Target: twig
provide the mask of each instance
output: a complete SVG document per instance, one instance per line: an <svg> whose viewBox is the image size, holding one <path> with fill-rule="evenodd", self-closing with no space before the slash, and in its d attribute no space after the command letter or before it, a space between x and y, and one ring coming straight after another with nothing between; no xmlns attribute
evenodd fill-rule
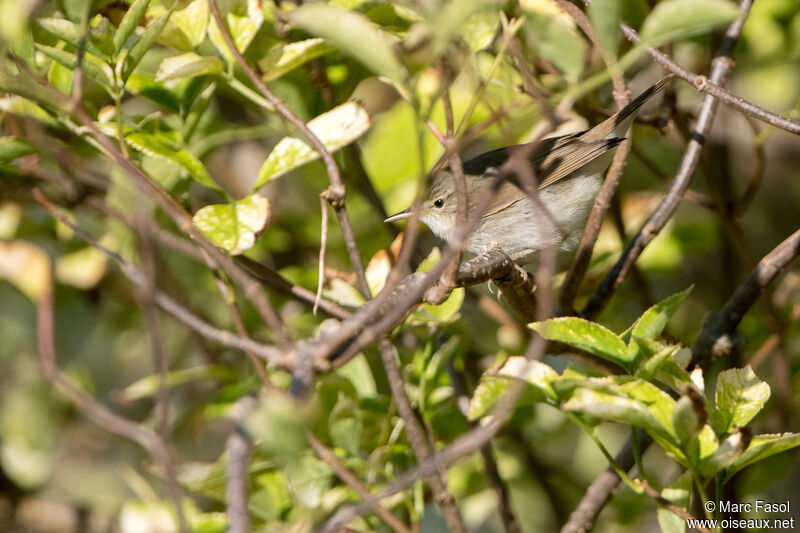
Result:
<svg viewBox="0 0 800 533"><path fill-rule="evenodd" d="M667 55L653 47L647 47L648 54L663 67L685 81L691 84L697 89L759 120L795 134L800 134L800 124L794 122L760 107L732 93L721 86L722 79L714 77L713 72L709 77L698 75L679 66ZM640 38L636 31L626 24L621 22L620 27L623 34L630 42L641 43ZM744 14L749 10L740 1L740 8ZM740 18L739 33L745 19ZM726 33L726 41L729 37L730 33ZM729 56L730 52L721 55Z"/></svg>
<svg viewBox="0 0 800 533"><path fill-rule="evenodd" d="M322 297L323 286L325 282L325 254L327 242L328 226L328 215L326 202L322 195L320 195L321 221L321 237L319 257L318 282L317 290L312 310L314 315L316 316Z"/></svg>
<svg viewBox="0 0 800 533"><path fill-rule="evenodd" d="M581 312L582 317L591 319L596 317L605 306L613 293L619 286L645 248L660 231L675 212L682 197L689 184L692 175L698 164L705 140L715 116L717 100L710 93L705 98L695 127L672 185L667 194L646 223L639 231L597 289L591 296ZM714 83L721 83L732 66L731 54L739 37L753 0L740 0L740 17L729 26L718 52L711 65L710 78Z"/></svg>
<svg viewBox="0 0 800 533"><path fill-rule="evenodd" d="M691 349L695 359L704 369L707 364L730 352L733 342L730 336L748 310L757 300L766 288L789 263L800 254L800 230L797 230L765 256L761 260L749 277L734 293L720 311L707 319L697 340Z"/></svg>
<svg viewBox="0 0 800 533"><path fill-rule="evenodd" d="M393 514L389 510L382 506L378 500L361 482L357 477L353 474L341 463L333 452L322 444L310 431L306 431L306 436L309 442L321 459L330 466L337 476L355 491L363 501L397 533L411 533L411 530L407 527Z"/></svg>
<svg viewBox="0 0 800 533"><path fill-rule="evenodd" d="M301 119L288 108L285 103L270 90L244 58L236 46L218 7L216 0L209 0L209 5L212 15L229 50L247 76L263 95L274 107L282 115L303 134L317 151L322 159L332 185L322 193L324 199L328 201L334 209L338 218L352 266L356 274L358 282L356 286L366 300L371 298L362 260L355 239L354 233L345 206L345 187L341 179L339 170L332 156L326 147Z"/></svg>
<svg viewBox="0 0 800 533"><path fill-rule="evenodd" d="M644 490L644 493L654 499L657 503L683 520L694 520L695 524L694 528L703 533L711 533L711 530L700 525L698 520L692 515L672 502L663 497L660 492L651 486L646 480L636 479L634 482Z"/></svg>
<svg viewBox="0 0 800 533"><path fill-rule="evenodd" d="M249 438L241 426L237 424L234 430L228 438L226 447L228 454L226 500L229 533L250 533L250 521L248 509L248 467L252 444Z"/></svg>
<svg viewBox="0 0 800 533"><path fill-rule="evenodd" d="M395 351L390 341L385 337L379 341L379 349L394 399L404 423L404 427L411 447L420 464L432 456L423 430L409 401L401 375L395 357ZM445 475L445 468L441 467L427 476L433 492L434 498L444 514L449 530L458 533L466 533L467 530L453 496L448 490Z"/></svg>

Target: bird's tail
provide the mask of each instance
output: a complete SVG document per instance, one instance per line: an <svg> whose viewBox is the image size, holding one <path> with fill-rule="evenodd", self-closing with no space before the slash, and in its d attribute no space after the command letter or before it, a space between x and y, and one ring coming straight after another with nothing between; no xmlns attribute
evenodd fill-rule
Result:
<svg viewBox="0 0 800 533"><path fill-rule="evenodd" d="M651 98L662 90L675 76L671 74L666 76L634 98L631 102L618 112L593 128L585 133L582 137L583 140L597 140L614 137L624 137L633 118L641 107Z"/></svg>

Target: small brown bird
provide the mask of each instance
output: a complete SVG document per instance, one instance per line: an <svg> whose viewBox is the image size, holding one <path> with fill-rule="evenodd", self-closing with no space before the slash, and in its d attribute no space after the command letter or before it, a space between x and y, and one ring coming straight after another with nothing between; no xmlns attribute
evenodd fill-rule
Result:
<svg viewBox="0 0 800 533"><path fill-rule="evenodd" d="M617 113L589 130L541 140L535 146L529 158L534 173L539 182L539 197L545 212L528 199L528 195L513 181L506 180L499 187L491 203L470 236L467 245L468 252L479 253L494 241L517 262L527 262L533 259L536 251L551 245L562 251L572 251L581 239L585 223L617 145L623 141L639 108L662 89L673 77L667 76L643 92ZM449 240L456 223L456 198L453 173L448 166L434 173L430 181L430 186L418 212L420 219L440 238ZM492 181L500 166L509 159L510 151L531 145L519 145L489 151L463 163L466 184L468 218L484 195L490 193ZM385 220L389 222L411 217L413 212L409 208Z"/></svg>

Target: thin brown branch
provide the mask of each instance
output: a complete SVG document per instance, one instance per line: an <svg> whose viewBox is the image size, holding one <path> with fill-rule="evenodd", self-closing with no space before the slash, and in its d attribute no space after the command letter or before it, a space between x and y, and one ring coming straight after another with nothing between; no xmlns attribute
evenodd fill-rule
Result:
<svg viewBox="0 0 800 533"><path fill-rule="evenodd" d="M719 312L709 317L704 324L701 333L692 348L693 357L702 367L722 356L727 355L733 346L733 341L730 336L746 313L755 303L766 288L790 262L800 254L800 230L797 230L762 259L748 278L734 293Z"/></svg>
<svg viewBox="0 0 800 533"><path fill-rule="evenodd" d="M635 482L643 489L645 494L654 499L658 504L671 512L683 520L695 520L695 530L704 533L711 533L711 530L708 529L699 525L699 521L694 516L672 502L663 497L660 492L651 486L646 480L636 479Z"/></svg>
<svg viewBox="0 0 800 533"><path fill-rule="evenodd" d="M395 359L395 350L388 338L382 338L379 343L379 349L393 397L403 420L405 431L412 449L420 464L433 455L428 447L427 439L407 396L404 383L397 363ZM431 487L435 500L442 510L450 531L460 533L466 533L467 530L458 507L453 496L447 488L446 475L446 469L442 466L426 477Z"/></svg>
<svg viewBox="0 0 800 533"><path fill-rule="evenodd" d="M322 444L309 430L306 434L307 439L318 455L325 463L329 465L336 475L356 492L363 501L369 505L371 510L379 516L397 533L411 533L411 530L386 508L382 506L378 500L361 482L357 477L353 474L341 463L333 452Z"/></svg>
<svg viewBox="0 0 800 533"><path fill-rule="evenodd" d="M706 137L716 114L717 100L710 93L705 98L695 127L674 180L667 194L649 219L626 248L620 258L596 290L591 296L581 312L582 316L591 319L596 317L625 278L645 248L663 228L676 210L689 184L692 175L698 165ZM752 5L752 0L741 0L739 5L741 15L728 28L721 46L712 62L710 70L710 79L715 83L721 83L732 66L731 55Z"/></svg>
<svg viewBox="0 0 800 533"><path fill-rule="evenodd" d="M666 54L653 47L647 47L647 52L657 63L676 76L693 85L696 89L761 121L795 134L800 135L800 124L792 121L758 106L732 93L721 86L723 79L715 78L712 74L708 77L691 72L683 68L676 63ZM624 36L633 43L641 43L638 33L625 23L621 23L620 27ZM729 56L733 48L731 47L730 51L719 55ZM740 1L740 8L745 11ZM726 40L728 39L730 34L726 34ZM741 26L744 20L740 18Z"/></svg>
<svg viewBox="0 0 800 533"><path fill-rule="evenodd" d="M338 167L329 151L322 142L295 113L291 111L285 103L273 93L244 58L236 46L220 11L216 0L209 0L209 6L213 17L228 48L244 72L260 92L275 108L284 117L302 133L320 155L326 168L331 184L322 194L334 209L337 215L351 263L358 279L357 288L365 299L371 298L362 260L356 243L354 234L345 205L345 188Z"/></svg>

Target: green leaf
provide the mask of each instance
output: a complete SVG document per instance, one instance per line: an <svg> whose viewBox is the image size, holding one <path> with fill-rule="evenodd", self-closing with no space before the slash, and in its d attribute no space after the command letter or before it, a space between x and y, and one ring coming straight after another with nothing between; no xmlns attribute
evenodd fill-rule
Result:
<svg viewBox="0 0 800 533"><path fill-rule="evenodd" d="M218 0L218 6L236 47L241 53L245 51L263 22L263 14L260 0ZM211 40L226 60L231 64L234 60L233 54L229 49L223 38L219 28L212 16L208 30L208 34Z"/></svg>
<svg viewBox="0 0 800 533"><path fill-rule="evenodd" d="M616 60L619 43L620 34L619 23L621 19L622 4L622 0L594 0L587 8L588 15L596 32L601 46L612 60Z"/></svg>
<svg viewBox="0 0 800 533"><path fill-rule="evenodd" d="M45 124L50 127L58 129L62 126L46 111L41 107L29 99L16 96L5 98L0 99L0 111L7 113L31 118ZM0 82L0 88L4 85Z"/></svg>
<svg viewBox="0 0 800 533"><path fill-rule="evenodd" d="M631 361L628 352L628 348L618 336L603 326L580 318L572 317L563 317L530 324L531 328L547 339L564 343L615 363L627 369Z"/></svg>
<svg viewBox="0 0 800 533"><path fill-rule="evenodd" d="M119 25L118 29L113 38L114 55L117 56L132 35L144 15L149 4L150 0L136 0L129 7Z"/></svg>
<svg viewBox="0 0 800 533"><path fill-rule="evenodd" d="M183 33L191 47L196 47L204 41L209 26L210 16L210 10L208 0L194 0L182 9L176 9L170 21Z"/></svg>
<svg viewBox="0 0 800 533"><path fill-rule="evenodd" d="M325 38L345 53L360 62L370 70L379 75L386 77L401 85L403 76L403 68L386 38L371 22L362 15L330 5L316 4L307 4L289 13L290 22L302 28L312 35Z"/></svg>
<svg viewBox="0 0 800 533"><path fill-rule="evenodd" d="M112 64L112 58L114 54L114 48L113 39L117 30L110 22L107 18L98 15L89 26L89 42L93 44L100 52L99 57L102 57L107 63Z"/></svg>
<svg viewBox="0 0 800 533"><path fill-rule="evenodd" d="M657 4L643 23L640 34L642 41L649 46L659 46L665 42L672 41L707 32L714 28L731 22L739 16L739 9L731 2L727 0L704 0L700 2L693 0L666 0Z"/></svg>
<svg viewBox="0 0 800 533"><path fill-rule="evenodd" d="M270 81L278 78L295 68L315 58L328 53L337 49L319 37L300 41L286 44L280 43L272 47L262 59L258 61L258 65L263 74L264 81Z"/></svg>
<svg viewBox="0 0 800 533"><path fill-rule="evenodd" d="M166 386L173 387L200 380L208 379L220 381L235 381L236 374L231 367L219 365L205 365L170 371L166 375ZM161 379L159 375L150 375L138 380L120 391L115 392L115 400L126 402L131 402L156 395Z"/></svg>
<svg viewBox="0 0 800 533"><path fill-rule="evenodd" d="M775 454L800 446L800 433L784 433L782 434L765 434L754 436L745 452L728 465L726 472L726 480L745 467Z"/></svg>
<svg viewBox="0 0 800 533"><path fill-rule="evenodd" d="M664 434L666 429L644 403L632 398L591 389L581 388L575 390L570 398L561 406L565 410L580 413L605 420L624 423L642 427L657 434Z"/></svg>
<svg viewBox="0 0 800 533"><path fill-rule="evenodd" d="M172 13L172 9L158 19L149 25L130 49L128 53L125 57L121 71L122 80L126 81L146 53L151 49L159 35L169 20Z"/></svg>
<svg viewBox="0 0 800 533"><path fill-rule="evenodd" d="M737 430L722 441L719 445L717 449L706 462L701 471L702 475L709 478L726 468L738 458L741 457L746 448L749 446L749 435L740 430Z"/></svg>
<svg viewBox="0 0 800 533"><path fill-rule="evenodd" d="M193 217L193 223L211 242L235 255L239 254L252 247L266 226L270 215L269 201L257 193L230 204L209 205L198 210Z"/></svg>
<svg viewBox="0 0 800 533"><path fill-rule="evenodd" d="M666 364L673 359L674 354L681 348L678 346L666 346L654 341L634 337L628 345L629 351L632 359L636 360L636 358L641 357L642 361L636 371L635 375L645 380L649 380Z"/></svg>
<svg viewBox="0 0 800 533"><path fill-rule="evenodd" d="M533 10L526 13L526 21L527 35L539 55L552 63L568 77L576 80L584 70L585 56L585 44L583 39L574 28L569 18L563 13L555 13Z"/></svg>
<svg viewBox="0 0 800 533"><path fill-rule="evenodd" d="M712 412L711 425L719 436L729 433L736 426L744 426L759 412L770 397L770 388L768 384L760 380L749 366L738 369L731 369L723 371L718 375L715 396L716 409Z"/></svg>
<svg viewBox="0 0 800 533"><path fill-rule="evenodd" d="M81 28L77 25L65 19L45 17L46 18L37 19L36 23L48 32L52 34L75 47L76 49L80 47L82 36ZM109 54L103 51L88 37L86 40L86 50L99 57L108 60L110 59Z"/></svg>
<svg viewBox="0 0 800 533"><path fill-rule="evenodd" d="M113 91L112 86L113 73L110 67L104 63L95 56L89 54L85 54L82 64L82 68L87 78L91 79L100 85L111 95ZM76 66L77 58L73 53L56 48L36 43L35 47L45 55L56 61L66 67L74 70Z"/></svg>
<svg viewBox="0 0 800 533"><path fill-rule="evenodd" d="M354 456L358 455L360 447L360 443L362 428L362 424L359 407L357 402L345 394L341 394L329 417L328 426L332 441L337 446Z"/></svg>
<svg viewBox="0 0 800 533"><path fill-rule="evenodd" d="M683 396L676 402L672 417L672 423L679 441L684 444L688 443L697 435L704 425L704 420L707 416L704 411L701 411L702 405L692 401L688 396Z"/></svg>
<svg viewBox="0 0 800 533"><path fill-rule="evenodd" d="M206 186L218 190L222 190L213 180L204 165L188 151L181 149L176 149L163 141L156 135L137 131L130 133L126 133L125 138L126 143L136 150L154 157L167 160L184 168L193 179ZM113 136L114 132L108 131Z"/></svg>
<svg viewBox="0 0 800 533"><path fill-rule="evenodd" d="M210 56L200 56L192 52L167 58L163 60L159 66L155 79L156 82L161 82L179 78L221 73L224 67L223 62L216 57Z"/></svg>
<svg viewBox="0 0 800 533"><path fill-rule="evenodd" d="M687 512L693 485L692 475L690 471L685 471L667 487L661 491L661 496L666 500L676 505ZM657 508L657 515L658 523L662 533L685 533L686 529L686 520L676 515L672 512L664 507L659 505Z"/></svg>
<svg viewBox="0 0 800 533"><path fill-rule="evenodd" d="M0 137L0 162L7 163L23 156L35 153L35 149L26 141L12 136Z"/></svg>
<svg viewBox="0 0 800 533"><path fill-rule="evenodd" d="M690 287L685 290L669 297L646 310L634 325L631 331L631 336L649 340L657 340L665 328L668 322L694 287Z"/></svg>
<svg viewBox="0 0 800 533"><path fill-rule="evenodd" d="M366 131L370 125L370 117L362 106L354 102L347 102L311 120L307 125L310 129L331 152L335 151L353 141ZM275 146L260 169L255 187L259 187L268 181L284 174L295 168L320 157L318 152L311 147L306 141L293 137L286 137Z"/></svg>
<svg viewBox="0 0 800 533"><path fill-rule="evenodd" d="M135 94L148 99L168 109L176 112L180 112L180 104L175 91L169 90L163 83L157 82L150 74L134 73L128 79L126 83L126 88Z"/></svg>
<svg viewBox="0 0 800 533"><path fill-rule="evenodd" d="M511 382L507 379L501 379L495 376L485 374L481 378L470 399L467 416L469 420L473 421L485 416L500 397L504 393L509 389Z"/></svg>
<svg viewBox="0 0 800 533"><path fill-rule="evenodd" d="M295 501L308 508L314 509L322 505L323 497L328 495L333 479L332 471L324 462L310 455L305 455L291 461L284 471L287 481L287 486L294 497Z"/></svg>
<svg viewBox="0 0 800 533"><path fill-rule="evenodd" d="M467 43L473 52L477 52L486 48L490 45L497 31L499 21L497 12L484 12L471 15L464 23L459 26L458 31Z"/></svg>
<svg viewBox="0 0 800 533"><path fill-rule="evenodd" d="M557 400L556 394L551 384L555 381L559 379L558 373L551 367L545 363L520 356L514 356L507 359L500 367L497 371L495 375L522 380L541 392L544 396L552 400Z"/></svg>

